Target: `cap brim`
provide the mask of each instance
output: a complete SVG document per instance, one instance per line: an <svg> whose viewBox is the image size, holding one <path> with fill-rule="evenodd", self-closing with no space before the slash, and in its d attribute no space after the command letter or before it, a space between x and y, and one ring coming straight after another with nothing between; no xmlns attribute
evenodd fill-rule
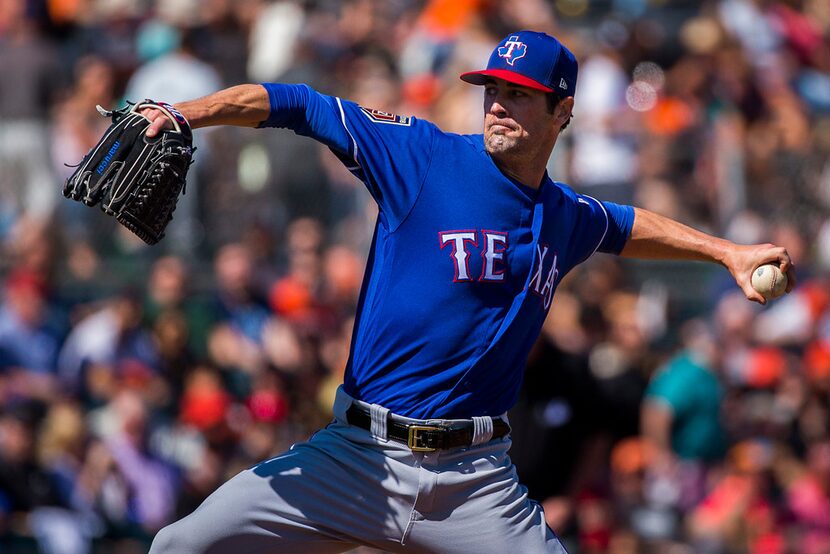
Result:
<svg viewBox="0 0 830 554"><path fill-rule="evenodd" d="M484 85L488 79L496 78L504 80L511 83L547 92L556 92L552 89L534 80L512 71L503 69L490 69L463 73L459 77L464 81L476 85Z"/></svg>

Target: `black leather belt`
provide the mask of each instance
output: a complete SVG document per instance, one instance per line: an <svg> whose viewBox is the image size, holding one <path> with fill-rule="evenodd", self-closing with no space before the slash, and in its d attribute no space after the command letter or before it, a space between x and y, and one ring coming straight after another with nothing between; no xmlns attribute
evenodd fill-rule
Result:
<svg viewBox="0 0 830 554"><path fill-rule="evenodd" d="M474 431L474 425L472 420L455 423L451 425L428 425L404 423L387 417L387 438L407 445L414 452L426 452L459 447L471 447ZM346 410L346 417L349 424L371 431L371 415L369 411L354 403ZM493 439L502 438L510 433L510 426L500 418L493 418Z"/></svg>

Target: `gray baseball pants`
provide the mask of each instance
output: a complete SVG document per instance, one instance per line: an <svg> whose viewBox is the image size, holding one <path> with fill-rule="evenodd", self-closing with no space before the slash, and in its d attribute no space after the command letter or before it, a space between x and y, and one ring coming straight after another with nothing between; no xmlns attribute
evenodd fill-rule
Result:
<svg viewBox="0 0 830 554"><path fill-rule="evenodd" d="M218 488L192 514L160 530L152 545L151 554L227 553L231 554L280 553L334 553L365 545L392 552L480 553L529 553L566 552L554 534L546 525L541 507L529 499L507 454L510 444L509 436L471 447L429 452L412 452L407 446L385 439L385 417L373 418L373 432L347 425L345 413L353 400L340 389L334 405L335 420L305 443L295 445L285 453L240 473ZM375 405L374 411L384 417L385 411Z"/></svg>

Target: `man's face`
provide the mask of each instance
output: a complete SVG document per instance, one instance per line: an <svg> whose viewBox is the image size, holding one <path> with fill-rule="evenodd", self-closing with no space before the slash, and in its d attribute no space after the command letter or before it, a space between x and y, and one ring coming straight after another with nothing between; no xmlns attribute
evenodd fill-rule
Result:
<svg viewBox="0 0 830 554"><path fill-rule="evenodd" d="M546 92L510 83L500 79L494 79L485 83L484 108L484 140L487 151L492 155L513 155L526 153L530 154L537 150L552 146L561 124L557 124L556 109L552 115L548 110Z"/></svg>

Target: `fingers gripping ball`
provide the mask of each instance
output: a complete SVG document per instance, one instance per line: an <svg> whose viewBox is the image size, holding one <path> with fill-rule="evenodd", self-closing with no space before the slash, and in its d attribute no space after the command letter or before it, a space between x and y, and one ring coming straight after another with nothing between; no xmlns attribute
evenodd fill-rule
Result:
<svg viewBox="0 0 830 554"><path fill-rule="evenodd" d="M101 209L149 244L154 244L162 238L174 211L180 194L184 193L186 175L193 157L192 134L188 122L172 105L147 100L131 107L113 111L99 110L100 114L112 118L112 124L99 141L84 158L67 181L63 191L65 196L92 206L99 205ZM150 121L139 112L146 108L154 108L164 113L173 122L173 129L164 131L150 139L145 133Z"/></svg>
<svg viewBox="0 0 830 554"><path fill-rule="evenodd" d="M776 264L764 264L755 269L752 274L751 283L754 289L768 300L774 299L782 296L785 292L788 282L787 276L780 269Z"/></svg>

